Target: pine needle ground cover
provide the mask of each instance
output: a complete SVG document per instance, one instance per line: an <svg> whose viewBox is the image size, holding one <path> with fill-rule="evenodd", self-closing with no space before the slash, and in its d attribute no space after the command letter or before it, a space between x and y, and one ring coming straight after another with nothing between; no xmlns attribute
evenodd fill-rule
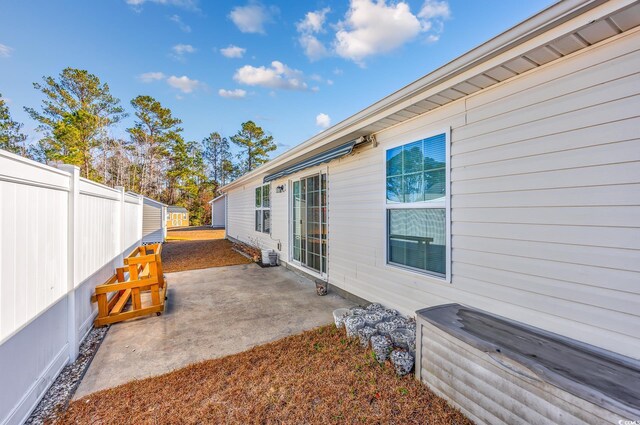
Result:
<svg viewBox="0 0 640 425"><path fill-rule="evenodd" d="M167 231L167 241L164 245L162 253L163 269L166 272L174 272L232 265L247 264L252 261L232 249L232 243L224 239L225 235L224 230L204 226L200 227L183 228Z"/></svg>
<svg viewBox="0 0 640 425"><path fill-rule="evenodd" d="M370 350L363 350L356 340L347 339L344 332L330 325L263 345L235 355L194 364L167 374L130 383L90 395L71 404L58 423L67 424L202 424L206 423L251 424L277 423L282 424L370 423L391 424L470 424L471 422L411 376L397 377L390 362L379 366Z"/></svg>

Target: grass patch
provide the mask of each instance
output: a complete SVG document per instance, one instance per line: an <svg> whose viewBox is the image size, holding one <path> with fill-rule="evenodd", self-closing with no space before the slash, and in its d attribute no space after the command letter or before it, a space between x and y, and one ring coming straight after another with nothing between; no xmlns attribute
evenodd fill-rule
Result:
<svg viewBox="0 0 640 425"><path fill-rule="evenodd" d="M296 424L301 423L470 424L465 417L431 392L411 376L397 378L390 363L381 366L353 340L347 340L343 332L330 325L263 345L235 355L194 364L161 376L133 382L90 395L71 404L65 414L59 419L61 423L141 424L164 423L237 423L250 424L279 423Z"/></svg>

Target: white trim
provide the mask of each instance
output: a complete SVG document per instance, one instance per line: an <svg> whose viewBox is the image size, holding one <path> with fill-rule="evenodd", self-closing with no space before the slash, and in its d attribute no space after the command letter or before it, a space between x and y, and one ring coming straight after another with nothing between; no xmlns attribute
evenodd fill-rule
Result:
<svg viewBox="0 0 640 425"><path fill-rule="evenodd" d="M298 262L294 261L286 261L285 263L289 266L294 268L308 275L316 278L323 281L328 282L328 276L325 274L321 274L316 271L316 270L306 267Z"/></svg>
<svg viewBox="0 0 640 425"><path fill-rule="evenodd" d="M254 208L253 221L253 226L254 232L263 234L267 234L271 236L272 232L272 226L273 220L271 212L272 199L271 194L271 184L270 182L264 183L254 188L253 193L254 199L253 204ZM264 231L264 213L261 214L261 223L260 231L256 229L256 211L269 211L269 231L267 232ZM264 207L263 204L264 197L263 193L264 187L269 187L269 207ZM260 191L260 207L256 206L256 191L259 187Z"/></svg>
<svg viewBox="0 0 640 425"><path fill-rule="evenodd" d="M451 255L452 249L451 224L451 127L446 127L443 129L429 132L416 138L415 136L411 137L406 136L390 144L384 146L382 150L382 161L384 168L382 188L384 230L383 241L384 267L396 270L401 270L416 276L427 277L435 280L441 282L451 283ZM417 141L440 135L445 134L445 155L446 159L445 176L445 195L444 199L445 219L445 239L446 243L445 256L445 276L394 263L390 263L388 259L388 209L442 209L443 207L440 202L436 205L429 201L405 203L387 203L386 175L386 157L388 150Z"/></svg>
<svg viewBox="0 0 640 425"><path fill-rule="evenodd" d="M32 180L23 179L23 178L9 176L0 174L0 181L6 181L6 182L43 188L67 192L69 192L71 188L63 186L50 184L39 182ZM70 177L67 173L66 177Z"/></svg>

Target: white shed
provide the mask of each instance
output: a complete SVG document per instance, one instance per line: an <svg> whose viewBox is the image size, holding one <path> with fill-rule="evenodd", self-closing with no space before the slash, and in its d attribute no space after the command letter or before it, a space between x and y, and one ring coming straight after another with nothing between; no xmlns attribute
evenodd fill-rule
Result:
<svg viewBox="0 0 640 425"><path fill-rule="evenodd" d="M226 196L223 194L214 199L210 201L211 207L212 219L211 223L211 227L216 228L226 228Z"/></svg>
<svg viewBox="0 0 640 425"><path fill-rule="evenodd" d="M144 197L143 208L143 243L161 243L165 240L167 228L166 225L167 205L147 197Z"/></svg>

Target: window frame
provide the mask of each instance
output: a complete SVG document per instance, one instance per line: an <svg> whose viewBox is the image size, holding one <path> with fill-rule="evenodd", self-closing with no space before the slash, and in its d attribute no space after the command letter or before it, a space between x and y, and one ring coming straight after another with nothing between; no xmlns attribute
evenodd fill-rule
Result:
<svg viewBox="0 0 640 425"><path fill-rule="evenodd" d="M254 188L253 195L254 193L254 231L260 233L268 234L271 235L271 192L271 183L265 183ZM269 211L269 230L265 231L264 221L265 223L264 215L264 211ZM267 207L264 206L264 190L265 186L269 188L268 200L269 206ZM260 191L260 206L257 205L257 194L258 188ZM260 229L257 228L258 223L257 216L258 212L260 215Z"/></svg>
<svg viewBox="0 0 640 425"><path fill-rule="evenodd" d="M385 145L382 154L384 169L382 182L383 188L382 200L383 204L384 235L383 240L384 263L385 267L406 272L412 275L418 275L442 282L451 283L451 253L452 249L451 240L451 166L450 139L451 127L423 133L413 132L392 143ZM392 149L436 136L445 134L445 156L446 160L445 171L445 188L444 205L432 201L398 202L387 202L387 171L386 164L388 151ZM444 207L445 213L445 275L405 265L389 262L389 210L400 209L441 209Z"/></svg>

